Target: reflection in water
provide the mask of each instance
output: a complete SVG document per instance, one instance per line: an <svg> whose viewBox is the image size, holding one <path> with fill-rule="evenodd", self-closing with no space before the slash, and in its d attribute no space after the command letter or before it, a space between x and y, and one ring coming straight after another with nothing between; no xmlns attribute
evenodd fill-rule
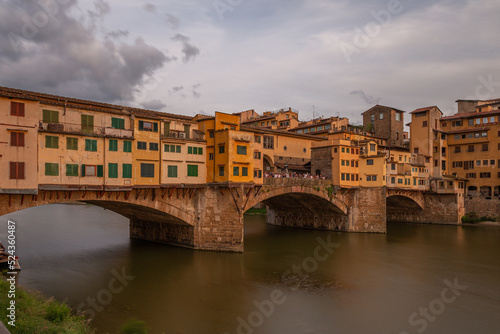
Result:
<svg viewBox="0 0 500 334"><path fill-rule="evenodd" d="M7 217L17 221L18 251L23 269L19 278L20 284L65 301L82 311L93 310L95 314L93 323L100 333L113 333L128 319L134 317L145 320L153 333L313 333L416 333L422 326L409 323L409 316L439 299L446 279L467 285L467 289L429 323L425 333L500 333L500 308L500 227L463 227L395 224L389 225L387 234L356 234L283 228L266 225L263 217L249 216L245 222L245 254L205 252L128 239L128 220L109 211L88 205L51 205L26 210L0 218L0 240L5 239ZM123 271L134 278L118 285L117 274ZM339 245L331 253L327 252L319 239Z"/></svg>

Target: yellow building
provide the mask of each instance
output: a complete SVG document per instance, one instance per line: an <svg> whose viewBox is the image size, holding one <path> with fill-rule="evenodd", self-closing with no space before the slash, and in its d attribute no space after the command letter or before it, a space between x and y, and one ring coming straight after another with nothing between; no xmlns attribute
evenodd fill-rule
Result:
<svg viewBox="0 0 500 334"><path fill-rule="evenodd" d="M472 197L479 197L498 200L500 196L500 99L482 101L468 101L458 100L458 113L452 116L440 118L440 125L448 136L447 144L450 148L448 165L450 173L460 178L467 179L467 194Z"/></svg>
<svg viewBox="0 0 500 334"><path fill-rule="evenodd" d="M28 98L18 91L2 87L0 87L0 172L0 193L11 194L36 194L38 190L37 155L38 114L39 102L33 99Z"/></svg>

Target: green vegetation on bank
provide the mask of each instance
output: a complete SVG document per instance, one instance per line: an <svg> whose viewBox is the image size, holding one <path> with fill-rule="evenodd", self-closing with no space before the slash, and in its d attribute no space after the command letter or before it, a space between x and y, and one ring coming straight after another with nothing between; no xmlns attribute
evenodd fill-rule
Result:
<svg viewBox="0 0 500 334"><path fill-rule="evenodd" d="M10 285L4 277L0 277L0 319L12 334L38 334L47 333L84 334L94 333L88 322L83 316L78 316L72 315L70 307L53 299L48 299L44 297L39 293L25 290L17 286L15 300L15 327L9 325L10 319L7 318L7 309L10 305L10 300L8 296Z"/></svg>
<svg viewBox="0 0 500 334"><path fill-rule="evenodd" d="M245 214L254 215L266 215L267 211L265 207L263 208L251 208L245 212Z"/></svg>
<svg viewBox="0 0 500 334"><path fill-rule="evenodd" d="M462 219L462 223L471 224L473 224L488 221L496 221L496 219L491 217L485 216L480 217L475 214L476 213L471 213L471 214L463 216Z"/></svg>

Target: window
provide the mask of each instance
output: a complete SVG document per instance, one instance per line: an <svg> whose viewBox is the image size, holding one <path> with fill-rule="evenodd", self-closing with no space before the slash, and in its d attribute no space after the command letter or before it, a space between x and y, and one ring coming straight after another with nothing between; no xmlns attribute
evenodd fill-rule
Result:
<svg viewBox="0 0 500 334"><path fill-rule="evenodd" d="M346 153L350 153L350 148L346 148Z"/></svg>
<svg viewBox="0 0 500 334"><path fill-rule="evenodd" d="M198 165L188 165L188 177L198 177Z"/></svg>
<svg viewBox="0 0 500 334"><path fill-rule="evenodd" d="M59 123L59 113L58 111L48 110L43 110L43 123Z"/></svg>
<svg viewBox="0 0 500 334"><path fill-rule="evenodd" d="M118 140L114 139L110 139L109 142L109 151L118 151Z"/></svg>
<svg viewBox="0 0 500 334"><path fill-rule="evenodd" d="M473 119L469 119L468 121L468 125L471 126L475 125L474 124L474 120Z"/></svg>
<svg viewBox="0 0 500 334"><path fill-rule="evenodd" d="M25 163L23 162L10 162L9 180L10 179L25 179Z"/></svg>
<svg viewBox="0 0 500 334"><path fill-rule="evenodd" d="M372 175L372 181L377 181L377 175Z"/></svg>
<svg viewBox="0 0 500 334"><path fill-rule="evenodd" d="M149 145L149 150L154 151L158 151L159 147L159 144L158 143L154 143L150 142Z"/></svg>
<svg viewBox="0 0 500 334"><path fill-rule="evenodd" d="M138 141L137 144L137 149L140 150L146 150L147 148L147 143L145 142Z"/></svg>
<svg viewBox="0 0 500 334"><path fill-rule="evenodd" d="M212 130L210 131L209 132L209 136L210 138L214 138L214 131Z"/></svg>
<svg viewBox="0 0 500 334"><path fill-rule="evenodd" d="M483 160L482 164L484 165L482 166L487 166L489 161L490 160Z"/></svg>
<svg viewBox="0 0 500 334"><path fill-rule="evenodd" d="M219 145L219 154L221 154L225 153L225 146L223 145Z"/></svg>
<svg viewBox="0 0 500 334"><path fill-rule="evenodd" d="M401 113L397 112L396 112L395 116L395 120L397 121L401 121Z"/></svg>
<svg viewBox="0 0 500 334"><path fill-rule="evenodd" d="M125 120L120 118L116 118L112 117L111 122L111 124L112 128L119 129L124 129L125 121Z"/></svg>
<svg viewBox="0 0 500 334"><path fill-rule="evenodd" d="M24 103L16 102L11 102L11 111L10 115L13 116L25 117L25 105Z"/></svg>
<svg viewBox="0 0 500 334"><path fill-rule="evenodd" d="M274 149L274 137L272 136L264 136L264 141L263 145L264 149Z"/></svg>
<svg viewBox="0 0 500 334"><path fill-rule="evenodd" d="M184 128L185 138L189 139L190 137L190 125L184 125Z"/></svg>
<svg viewBox="0 0 500 334"><path fill-rule="evenodd" d="M165 144L164 146L164 150L165 152L176 153L181 153L181 146L179 145L171 145Z"/></svg>
<svg viewBox="0 0 500 334"><path fill-rule="evenodd" d="M97 152L97 140L85 139L85 151L96 152Z"/></svg>
<svg viewBox="0 0 500 334"><path fill-rule="evenodd" d="M466 176L466 178L476 178L476 173L467 173Z"/></svg>
<svg viewBox="0 0 500 334"><path fill-rule="evenodd" d="M427 121L423 121L422 126L423 127L427 127L428 126L428 122Z"/></svg>
<svg viewBox="0 0 500 334"><path fill-rule="evenodd" d="M446 161L443 160L442 163L441 169L444 170L446 170Z"/></svg>
<svg viewBox="0 0 500 334"><path fill-rule="evenodd" d="M246 146L242 146L238 145L237 148L237 154L242 155L247 155L247 148Z"/></svg>
<svg viewBox="0 0 500 334"><path fill-rule="evenodd" d="M477 160L476 162L476 166L481 166L481 160Z"/></svg>
<svg viewBox="0 0 500 334"><path fill-rule="evenodd" d="M58 137L56 136L45 136L45 144L46 148L53 148L57 149L59 148L59 144Z"/></svg>
<svg viewBox="0 0 500 334"><path fill-rule="evenodd" d="M23 132L11 132L11 146L22 147L26 146L25 145L25 133Z"/></svg>
<svg viewBox="0 0 500 334"><path fill-rule="evenodd" d="M483 144L482 147L482 151L488 151L488 144Z"/></svg>
<svg viewBox="0 0 500 334"><path fill-rule="evenodd" d="M476 118L475 120L475 124L478 125L481 123L480 120L480 118Z"/></svg>
<svg viewBox="0 0 500 334"><path fill-rule="evenodd" d="M139 130L141 131L145 131L158 132L158 123L154 122L150 122L139 120Z"/></svg>
<svg viewBox="0 0 500 334"><path fill-rule="evenodd" d="M235 176L239 176L239 167L233 167L233 175Z"/></svg>
<svg viewBox="0 0 500 334"><path fill-rule="evenodd" d="M375 119L375 115L373 113L371 116L370 114L370 119L371 123L373 123Z"/></svg>
<svg viewBox="0 0 500 334"><path fill-rule="evenodd" d="M261 159L261 152L254 152L254 159Z"/></svg>
<svg viewBox="0 0 500 334"><path fill-rule="evenodd" d="M396 165L397 164L393 163L391 165L391 170L396 170Z"/></svg>
<svg viewBox="0 0 500 334"><path fill-rule="evenodd" d="M480 178L491 178L491 174L490 172L486 172L484 173L480 173Z"/></svg>
<svg viewBox="0 0 500 334"><path fill-rule="evenodd" d="M214 153L209 153L209 160L214 160Z"/></svg>
<svg viewBox="0 0 500 334"><path fill-rule="evenodd" d="M132 152L132 141L124 141L123 144L123 152Z"/></svg>
<svg viewBox="0 0 500 334"><path fill-rule="evenodd" d="M351 179L350 178L351 174L346 174L346 181L350 181Z"/></svg>
<svg viewBox="0 0 500 334"><path fill-rule="evenodd" d="M81 117L81 131L86 134L93 133L94 129L93 130L94 124L94 116L92 115L86 115L82 114Z"/></svg>
<svg viewBox="0 0 500 334"><path fill-rule="evenodd" d="M374 144L370 144L370 151L375 151L376 149L376 145Z"/></svg>
<svg viewBox="0 0 500 334"><path fill-rule="evenodd" d="M459 146L455 146L454 151L454 153L460 153L461 151L461 147Z"/></svg>
<svg viewBox="0 0 500 334"><path fill-rule="evenodd" d="M368 180L366 181L372 181L372 176L371 175L367 175L366 179Z"/></svg>
<svg viewBox="0 0 500 334"><path fill-rule="evenodd" d="M452 121L452 126L455 127L459 127L463 125L462 122L463 121L454 121L453 123ZM443 126L445 126L444 124L446 123L443 123Z"/></svg>
<svg viewBox="0 0 500 334"><path fill-rule="evenodd" d="M367 159L367 165L373 165L374 163L373 159Z"/></svg>
<svg viewBox="0 0 500 334"><path fill-rule="evenodd" d="M58 176L59 174L59 164L57 163L45 163L45 175L52 176Z"/></svg>
<svg viewBox="0 0 500 334"><path fill-rule="evenodd" d="M154 164L142 163L141 164L141 177L146 178L153 178L155 173L154 170Z"/></svg>
<svg viewBox="0 0 500 334"><path fill-rule="evenodd" d="M168 174L166 175L170 178L177 178L178 176L178 166L169 165L167 168L168 170Z"/></svg>
<svg viewBox="0 0 500 334"><path fill-rule="evenodd" d="M495 164L495 160L493 159L490 160L490 165L494 166Z"/></svg>
<svg viewBox="0 0 500 334"><path fill-rule="evenodd" d="M66 140L67 143L66 148L68 150L78 150L78 138L67 137Z"/></svg>
<svg viewBox="0 0 500 334"><path fill-rule="evenodd" d="M242 176L248 176L248 167L242 167Z"/></svg>
<svg viewBox="0 0 500 334"><path fill-rule="evenodd" d="M132 178L132 164L123 164L122 167L122 177L125 178Z"/></svg>
<svg viewBox="0 0 500 334"><path fill-rule="evenodd" d="M82 165L82 169L81 167L82 173L82 177L88 176L92 176L103 177L104 172L103 171L103 165Z"/></svg>
<svg viewBox="0 0 500 334"><path fill-rule="evenodd" d="M414 148L414 153L417 154L419 153L419 148Z"/></svg>
<svg viewBox="0 0 500 334"><path fill-rule="evenodd" d="M345 181L345 175L343 172L341 175L341 180L344 181Z"/></svg>
<svg viewBox="0 0 500 334"><path fill-rule="evenodd" d="M391 177L391 183L395 183L395 177Z"/></svg>
<svg viewBox="0 0 500 334"><path fill-rule="evenodd" d="M108 166L108 177L111 178L118 178L118 163L109 163Z"/></svg>
<svg viewBox="0 0 500 334"><path fill-rule="evenodd" d="M78 176L78 165L76 164L66 164L66 176Z"/></svg>
<svg viewBox="0 0 500 334"><path fill-rule="evenodd" d="M220 166L219 169L219 176L224 176L224 166Z"/></svg>
<svg viewBox="0 0 500 334"><path fill-rule="evenodd" d="M403 184L403 179L399 178L398 179L398 184Z"/></svg>
<svg viewBox="0 0 500 334"><path fill-rule="evenodd" d="M384 117L384 114L382 113L379 114L379 118L381 121Z"/></svg>
<svg viewBox="0 0 500 334"><path fill-rule="evenodd" d="M469 145L468 148L468 152L474 152L474 145Z"/></svg>
<svg viewBox="0 0 500 334"><path fill-rule="evenodd" d="M485 138L486 136L487 138L487 132L481 132L481 137Z"/></svg>

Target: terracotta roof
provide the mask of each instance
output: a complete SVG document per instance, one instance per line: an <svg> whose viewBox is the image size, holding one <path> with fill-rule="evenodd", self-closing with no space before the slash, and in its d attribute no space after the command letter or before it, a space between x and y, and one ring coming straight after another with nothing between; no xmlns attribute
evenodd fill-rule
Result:
<svg viewBox="0 0 500 334"><path fill-rule="evenodd" d="M494 110L486 112L480 112L462 113L458 113L454 115L450 116L442 117L441 120L448 120L455 119L468 118L481 117L487 115L489 115L500 114L500 109L496 110Z"/></svg>
<svg viewBox="0 0 500 334"><path fill-rule="evenodd" d="M362 113L362 115L372 110L372 109L379 108L387 110L394 110L398 112L405 113L407 112L396 108L386 106L377 104L378 105L376 105Z"/></svg>
<svg viewBox="0 0 500 334"><path fill-rule="evenodd" d="M73 98L54 95L30 91L0 86L0 96L5 96L22 99L38 101L42 103L47 103L59 105L67 105L71 107L99 111L104 112L108 111L113 112L118 112L129 111L138 116L141 117L157 119L163 117L167 117L188 120L192 120L194 117L148 110L137 108L92 101Z"/></svg>
<svg viewBox="0 0 500 334"><path fill-rule="evenodd" d="M442 113L438 107L436 106L428 106L430 107L425 107L417 109L409 113L411 114L427 111L431 110L432 108L436 108L442 115Z"/></svg>
<svg viewBox="0 0 500 334"><path fill-rule="evenodd" d="M305 134L300 134L293 132L279 130L265 129L265 128L249 126L241 125L240 128L241 131L246 131L256 133L262 133L279 134L294 137L298 137L302 138L313 139L319 141L328 140L324 137L321 137L313 135Z"/></svg>

